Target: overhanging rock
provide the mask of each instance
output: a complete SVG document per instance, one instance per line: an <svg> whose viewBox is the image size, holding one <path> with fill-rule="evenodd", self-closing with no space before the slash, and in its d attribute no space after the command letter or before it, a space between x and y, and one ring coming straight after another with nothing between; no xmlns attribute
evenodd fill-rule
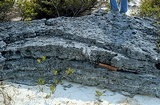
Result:
<svg viewBox="0 0 160 105"><path fill-rule="evenodd" d="M156 43L160 43L158 41L159 34L153 20L147 18L143 19L135 17L131 17L120 14L115 15L108 13L102 13L104 12L81 17L72 18L62 17L47 20L45 19L26 22L19 22L1 23L0 26L0 80L5 80L14 82L19 83L31 85L36 85L39 78L43 78L45 82L51 84L56 79L61 78L67 68L72 68L73 72L65 78L68 80L86 85L97 86L119 92L127 92L133 94L139 93L140 94L147 94L156 96L160 98L160 53L157 52ZM123 72L107 70L107 69L100 67L95 68L93 63L97 58L99 57L100 62L106 64L116 67ZM45 56L47 58L39 63L37 61L41 56ZM58 70L58 75L53 75L53 70Z"/></svg>

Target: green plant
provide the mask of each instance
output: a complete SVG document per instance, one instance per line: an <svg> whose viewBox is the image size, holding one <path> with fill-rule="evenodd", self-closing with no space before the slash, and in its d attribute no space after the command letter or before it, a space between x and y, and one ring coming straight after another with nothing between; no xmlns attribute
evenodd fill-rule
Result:
<svg viewBox="0 0 160 105"><path fill-rule="evenodd" d="M45 60L46 60L46 56L41 56L42 61Z"/></svg>
<svg viewBox="0 0 160 105"><path fill-rule="evenodd" d="M74 71L70 68L69 67L66 71L67 76L68 75Z"/></svg>
<svg viewBox="0 0 160 105"><path fill-rule="evenodd" d="M45 96L46 99L50 98L51 96L54 92L56 88L56 86L52 86L48 87L50 88L50 93Z"/></svg>
<svg viewBox="0 0 160 105"><path fill-rule="evenodd" d="M157 48L159 48L160 46L157 42L156 47Z"/></svg>
<svg viewBox="0 0 160 105"><path fill-rule="evenodd" d="M156 21L154 25L157 26L160 24L160 22L157 21L157 23Z"/></svg>
<svg viewBox="0 0 160 105"><path fill-rule="evenodd" d="M58 73L57 69L56 71L55 69L53 72L54 75L57 75Z"/></svg>
<svg viewBox="0 0 160 105"><path fill-rule="evenodd" d="M95 91L96 95L97 96L99 97L102 96L103 93L97 90Z"/></svg>
<svg viewBox="0 0 160 105"><path fill-rule="evenodd" d="M107 9L104 11L109 12L110 10L110 3L107 2L106 5Z"/></svg>
<svg viewBox="0 0 160 105"><path fill-rule="evenodd" d="M35 4L36 0L20 0L16 3L20 9L20 11L24 21L28 21L34 19L36 16L37 15L39 14L35 11L36 3Z"/></svg>
<svg viewBox="0 0 160 105"><path fill-rule="evenodd" d="M42 56L36 60L38 61L36 62L41 63L41 61L42 61L46 60L46 56Z"/></svg>
<svg viewBox="0 0 160 105"><path fill-rule="evenodd" d="M96 98L98 102L102 102L100 98L102 96L103 92L101 92L97 90L96 89L95 94Z"/></svg>
<svg viewBox="0 0 160 105"><path fill-rule="evenodd" d="M160 36L158 39L159 43L160 41Z"/></svg>
<svg viewBox="0 0 160 105"><path fill-rule="evenodd" d="M41 61L40 57L39 59L38 57L37 62L40 63Z"/></svg>
<svg viewBox="0 0 160 105"><path fill-rule="evenodd" d="M159 38L158 36L157 41L155 44L156 48L155 49L157 53L160 53L160 36ZM157 20L154 24L156 27L160 25L160 22L158 21ZM160 28L157 30L159 35L160 35ZM153 20L153 22L154 22L154 21Z"/></svg>
<svg viewBox="0 0 160 105"><path fill-rule="evenodd" d="M160 19L160 0L144 0L141 2L140 11L140 17L150 17L156 19Z"/></svg>
<svg viewBox="0 0 160 105"><path fill-rule="evenodd" d="M43 85L44 84L44 80L41 78L39 78L38 83L38 85Z"/></svg>
<svg viewBox="0 0 160 105"><path fill-rule="evenodd" d="M39 87L39 91L42 92L43 92L43 88L42 85L44 85L44 80L41 78L39 78L38 83Z"/></svg>
<svg viewBox="0 0 160 105"><path fill-rule="evenodd" d="M58 80L54 80L54 84L58 85L56 84L58 84Z"/></svg>
<svg viewBox="0 0 160 105"><path fill-rule="evenodd" d="M8 12L12 10L15 0L1 0L0 3L0 20L2 21L6 21L4 20Z"/></svg>
<svg viewBox="0 0 160 105"><path fill-rule="evenodd" d="M50 91L53 93L56 87L54 86L50 86Z"/></svg>

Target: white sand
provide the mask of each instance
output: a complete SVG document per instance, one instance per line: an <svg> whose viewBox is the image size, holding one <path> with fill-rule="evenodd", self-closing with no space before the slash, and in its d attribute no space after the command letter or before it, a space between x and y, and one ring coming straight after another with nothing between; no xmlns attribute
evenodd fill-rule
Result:
<svg viewBox="0 0 160 105"><path fill-rule="evenodd" d="M43 92L39 92L39 87L37 86L29 86L12 83L3 83L3 85L0 85L0 90L4 92L5 94L7 93L11 100L9 104L10 105L160 105L160 99L152 96L136 95L132 98L127 97L115 92L111 92L110 90L104 89L100 89L96 87L85 86L78 84L65 81L62 82L65 84L61 85L60 84L56 87L56 91L47 99L45 98L48 93L49 95L50 91L50 90L48 86L43 86L44 91ZM103 102L99 102L96 95L96 90L100 92L105 92L98 98ZM1 101L0 104L1 105L3 105ZM67 87L65 89L65 86L69 86ZM0 98L2 102L2 97Z"/></svg>

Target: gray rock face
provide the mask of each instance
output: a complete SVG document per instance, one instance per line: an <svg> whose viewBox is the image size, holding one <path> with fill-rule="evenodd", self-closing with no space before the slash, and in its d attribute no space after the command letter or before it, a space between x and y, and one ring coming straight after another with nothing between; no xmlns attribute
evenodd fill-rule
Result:
<svg viewBox="0 0 160 105"><path fill-rule="evenodd" d="M110 13L98 12L98 13L82 17L70 18L62 17L46 20L46 19L30 21L26 23L22 22L1 23L0 26L0 80L12 81L13 82L31 85L36 85L39 78L43 78L46 83L53 84L53 81L62 77L65 72L67 68L72 68L73 72L65 78L68 80L86 85L97 86L110 89L110 90L124 93L127 92L131 94L137 94L135 93L152 95L160 97L160 54L156 50L156 44L160 35L157 31L158 30L154 24L153 20L146 18L143 19L135 17L130 17L120 14L115 15ZM113 71L103 68L99 66L95 69L93 63L97 58L99 57L100 62L106 64L116 67L122 71ZM38 64L37 59L40 59L43 55L47 58L39 63ZM54 75L53 72L54 70L58 70L58 75Z"/></svg>

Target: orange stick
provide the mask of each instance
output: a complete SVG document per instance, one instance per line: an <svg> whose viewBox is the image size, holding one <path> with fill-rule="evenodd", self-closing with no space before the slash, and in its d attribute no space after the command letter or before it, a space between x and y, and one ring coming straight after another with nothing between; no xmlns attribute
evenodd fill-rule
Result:
<svg viewBox="0 0 160 105"><path fill-rule="evenodd" d="M106 64L98 63L98 65L105 68L110 70L117 71L118 69L117 68Z"/></svg>

